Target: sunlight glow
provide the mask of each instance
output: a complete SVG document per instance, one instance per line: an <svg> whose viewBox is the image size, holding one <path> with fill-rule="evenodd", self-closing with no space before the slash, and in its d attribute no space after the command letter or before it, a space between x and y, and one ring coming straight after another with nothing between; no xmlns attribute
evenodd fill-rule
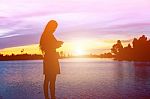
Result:
<svg viewBox="0 0 150 99"><path fill-rule="evenodd" d="M85 53L85 51L81 49L76 49L74 54L77 55L84 55Z"/></svg>
<svg viewBox="0 0 150 99"><path fill-rule="evenodd" d="M57 52L63 51L65 55L69 55L68 54L77 56L84 55L88 55L92 53L96 54L103 53L104 53L101 49L111 48L112 44L114 43L113 41L109 41L97 40L90 39L80 38L80 39L69 41L64 41L66 42L62 45L63 46L59 48L58 47ZM41 54L41 53L39 49L39 45L37 44L32 44L34 45L30 45L22 46L14 47L2 49L0 49L0 53L5 55L7 54L9 55L13 53L14 54L26 54L24 53L33 54ZM22 49L24 49L24 52L21 52Z"/></svg>

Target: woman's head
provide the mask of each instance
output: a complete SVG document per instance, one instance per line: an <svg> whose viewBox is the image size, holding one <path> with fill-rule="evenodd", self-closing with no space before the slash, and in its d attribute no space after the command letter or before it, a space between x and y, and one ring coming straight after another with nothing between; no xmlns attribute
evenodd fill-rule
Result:
<svg viewBox="0 0 150 99"><path fill-rule="evenodd" d="M44 32L47 33L54 33L58 25L56 21L54 20L50 20L46 26Z"/></svg>
<svg viewBox="0 0 150 99"><path fill-rule="evenodd" d="M47 43L47 39L48 35L54 33L56 29L58 24L57 23L55 20L50 20L46 26L44 31L41 37L40 41L40 45L39 45L42 52L45 52L46 48L45 50L46 46L48 46L45 42L44 44L45 40Z"/></svg>

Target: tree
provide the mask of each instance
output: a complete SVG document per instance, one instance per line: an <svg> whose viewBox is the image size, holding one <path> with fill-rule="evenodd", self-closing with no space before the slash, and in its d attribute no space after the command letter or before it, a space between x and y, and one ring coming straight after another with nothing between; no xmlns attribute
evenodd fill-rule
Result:
<svg viewBox="0 0 150 99"><path fill-rule="evenodd" d="M124 49L123 48L122 44L120 40L118 40L116 45L115 43L111 49L111 52L115 54L117 54L121 51L120 50Z"/></svg>

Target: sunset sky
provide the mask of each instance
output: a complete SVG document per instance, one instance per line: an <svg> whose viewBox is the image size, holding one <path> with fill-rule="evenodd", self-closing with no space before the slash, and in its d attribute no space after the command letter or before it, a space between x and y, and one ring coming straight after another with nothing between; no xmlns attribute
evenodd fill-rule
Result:
<svg viewBox="0 0 150 99"><path fill-rule="evenodd" d="M60 50L70 51L74 53L78 53L78 54L90 52L94 53L108 51L111 47L116 41L118 39L123 40L125 44L131 42L131 38L142 36L140 35L144 34L150 38L150 15L149 11L150 7L150 0L1 0L0 3L0 48L3 53L20 53L21 48L25 48L27 52L34 53L34 52L39 53L38 47L38 43L42 32L45 26L49 20L54 19L58 22L59 26L54 36L59 40L63 40L65 42Z"/></svg>

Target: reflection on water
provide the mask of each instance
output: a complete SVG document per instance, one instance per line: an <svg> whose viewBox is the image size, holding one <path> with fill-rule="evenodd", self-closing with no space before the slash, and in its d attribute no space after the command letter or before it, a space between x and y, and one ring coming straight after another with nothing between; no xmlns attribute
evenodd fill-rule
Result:
<svg viewBox="0 0 150 99"><path fill-rule="evenodd" d="M102 59L80 58L76 58L74 59L64 59L60 60L61 68L61 75L59 75L56 84L56 94L58 98L59 99L95 99L117 99L119 98L124 99L128 98L129 99L137 99L146 98L150 97L150 62L140 62L114 61L111 59ZM43 84L42 65L42 61L1 61L0 64L0 99L43 99L43 92L42 88Z"/></svg>

